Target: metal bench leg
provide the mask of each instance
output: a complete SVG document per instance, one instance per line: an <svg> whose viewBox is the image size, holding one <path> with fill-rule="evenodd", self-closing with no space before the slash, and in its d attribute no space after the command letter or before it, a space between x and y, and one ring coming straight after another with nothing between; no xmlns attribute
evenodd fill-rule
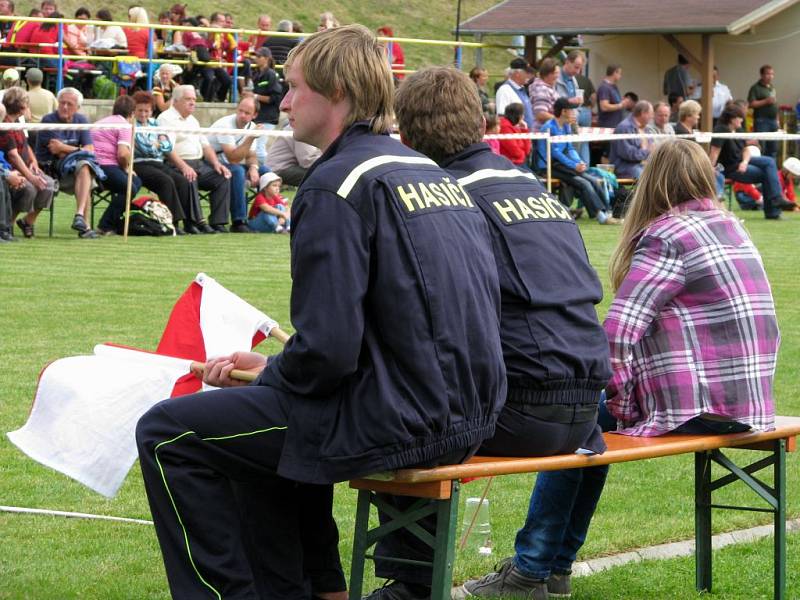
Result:
<svg viewBox="0 0 800 600"><path fill-rule="evenodd" d="M360 600L362 595L363 582L366 554L369 546L368 541L369 521L372 491L367 490L360 490L358 496L351 566L349 600Z"/></svg>
<svg viewBox="0 0 800 600"><path fill-rule="evenodd" d="M453 481L451 496L448 500L437 500L437 526L432 577L432 583L431 600L446 600L450 598L450 592L452 585L452 569L454 563L459 500L459 481Z"/></svg>
<svg viewBox="0 0 800 600"><path fill-rule="evenodd" d="M711 492L711 461L709 452L695 452L695 534L696 590L710 592L712 585L712 553Z"/></svg>
<svg viewBox="0 0 800 600"><path fill-rule="evenodd" d="M777 440L775 444L774 481L774 493L777 504L775 509L774 540L774 600L784 600L786 593L786 440Z"/></svg>

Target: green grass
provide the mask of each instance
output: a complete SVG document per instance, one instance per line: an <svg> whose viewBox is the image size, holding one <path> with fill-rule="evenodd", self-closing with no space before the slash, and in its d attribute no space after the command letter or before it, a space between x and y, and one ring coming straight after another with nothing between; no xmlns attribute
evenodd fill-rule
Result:
<svg viewBox="0 0 800 600"><path fill-rule="evenodd" d="M47 362L61 357L90 353L94 344L109 341L154 350L172 305L198 271L203 271L278 320L289 332L288 303L290 286L288 236L271 235L188 236L176 239L132 238L126 243L119 237L84 242L69 230L72 198L58 197L56 238L46 238L46 213L38 226L40 238L0 246L0 312L3 318L0 340L4 368L0 374L0 433L18 429L26 420L38 373ZM90 598L115 599L168 597L162 564L152 527L0 513L0 598ZM586 559L649 545L693 537L693 457L686 456L614 466L581 558ZM134 468L117 497L108 501L77 483L25 457L2 435L0 439L0 504L145 518L150 518L138 469ZM743 213L748 229L760 249L773 287L783 337L776 384L779 413L800 415L800 397L797 393L800 312L800 280L793 255L800 217L788 214L782 222L767 222L756 213ZM576 598L694 598L691 559L627 566L578 581ZM490 559L460 553L455 568L456 581L485 573L498 558L511 554L514 534L523 517L534 477L518 476L496 480L490 494L495 553ZM715 568L716 598L759 598L771 594L771 552L768 541L720 551ZM620 230L583 219L580 224L592 261L608 289L606 266ZM355 494L344 486L338 486L336 516L342 532L341 555L349 562ZM768 516L752 513L717 512L713 521L715 533L766 523ZM800 461L789 455L789 515L800 516ZM719 503L751 502L750 495L739 485L720 493ZM796 534L789 545L789 573L800 572ZM466 484L461 496L481 495L482 481ZM789 598L800 597L800 581L790 575ZM598 313L603 317L611 297L608 291Z"/></svg>

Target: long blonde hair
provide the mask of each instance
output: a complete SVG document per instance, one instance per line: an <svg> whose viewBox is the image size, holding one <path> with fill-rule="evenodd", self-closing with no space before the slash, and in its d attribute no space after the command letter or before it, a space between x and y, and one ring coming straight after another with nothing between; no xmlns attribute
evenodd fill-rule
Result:
<svg viewBox="0 0 800 600"><path fill-rule="evenodd" d="M660 144L651 154L635 188L624 222L621 239L612 256L609 270L613 291L617 291L629 270L638 238L645 228L660 216L669 212L677 205L692 199L716 199L716 188L714 170L708 157L700 145L687 139L673 139Z"/></svg>

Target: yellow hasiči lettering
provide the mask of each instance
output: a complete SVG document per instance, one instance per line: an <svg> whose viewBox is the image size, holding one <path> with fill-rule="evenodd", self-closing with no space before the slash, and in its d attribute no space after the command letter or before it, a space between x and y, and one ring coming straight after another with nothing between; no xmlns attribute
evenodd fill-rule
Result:
<svg viewBox="0 0 800 600"><path fill-rule="evenodd" d="M542 204L541 199L530 196L527 199L528 205L532 208L537 218L543 219L547 218L551 215L547 210Z"/></svg>
<svg viewBox="0 0 800 600"><path fill-rule="evenodd" d="M514 200L518 208L519 212L523 219L536 219L537 215L535 213L523 200L519 199Z"/></svg>
<svg viewBox="0 0 800 600"><path fill-rule="evenodd" d="M447 195L441 188L439 184L435 183L430 183L429 187L431 191L439 200L442 204L449 207L452 203L450 199Z"/></svg>
<svg viewBox="0 0 800 600"><path fill-rule="evenodd" d="M418 185L420 189L423 200L426 207L429 208L434 205L440 207L441 207L441 204L428 188L425 183L419 182Z"/></svg>
<svg viewBox="0 0 800 600"><path fill-rule="evenodd" d="M493 204L498 213L506 223L511 223L522 219L521 215L514 204L509 199L504 200L505 206L500 203L502 202L494 201Z"/></svg>
<svg viewBox="0 0 800 600"><path fill-rule="evenodd" d="M417 207L424 208L422 201L418 193L413 184L408 184L408 191L404 190L402 186L397 186L397 191L401 199L409 212L414 212ZM417 206L414 205L415 202Z"/></svg>
<svg viewBox="0 0 800 600"><path fill-rule="evenodd" d="M554 213L558 216L565 219L571 219L571 216L568 210L556 199L550 196L544 196L547 202Z"/></svg>

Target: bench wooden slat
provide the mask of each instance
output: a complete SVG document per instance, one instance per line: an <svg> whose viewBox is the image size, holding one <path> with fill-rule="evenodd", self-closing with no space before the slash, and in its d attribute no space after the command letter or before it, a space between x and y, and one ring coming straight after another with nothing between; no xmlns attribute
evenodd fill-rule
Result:
<svg viewBox="0 0 800 600"><path fill-rule="evenodd" d="M397 495L442 500L451 498L451 485L449 480L445 480L422 483L400 483L393 481L381 481L363 479L359 480L352 480L349 486L353 489L363 489Z"/></svg>
<svg viewBox="0 0 800 600"><path fill-rule="evenodd" d="M800 417L781 417L776 417L776 429L768 432L751 432L721 435L687 435L671 434L655 437L637 437L608 433L604 434L608 449L603 455L581 455L575 454L529 458L476 456L464 464L448 465L430 469L404 469L380 476L381 484L416 484L479 477L537 472L594 466L691 453L729 447L763 448L765 443L782 439L790 439L800 434ZM351 481L351 485L360 489L377 489L375 480L365 478Z"/></svg>

